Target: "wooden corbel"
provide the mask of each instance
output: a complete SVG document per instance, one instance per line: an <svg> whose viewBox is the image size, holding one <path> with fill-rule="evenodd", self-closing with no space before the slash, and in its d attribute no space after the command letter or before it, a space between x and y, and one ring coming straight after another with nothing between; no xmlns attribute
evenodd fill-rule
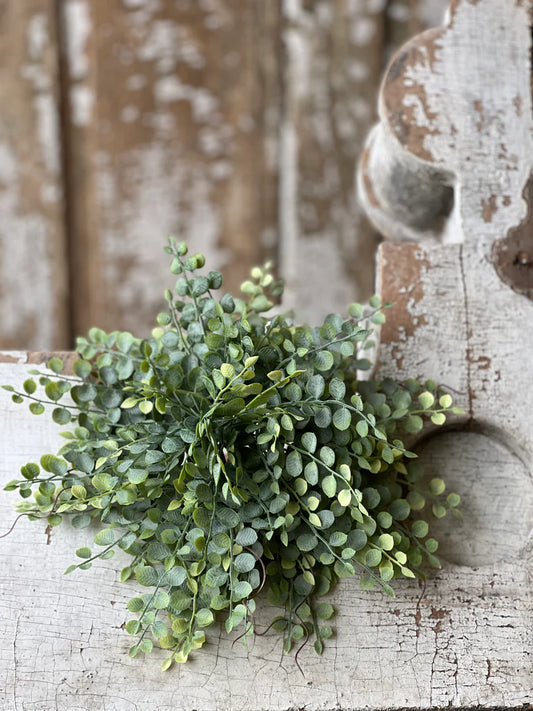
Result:
<svg viewBox="0 0 533 711"><path fill-rule="evenodd" d="M380 122L370 134L359 168L360 197L370 218L389 241L382 244L378 258L378 286L384 300L395 302L381 333L380 372L397 378L426 377L448 385L467 415L439 434L431 432L418 448L430 474L440 472L463 497L464 524L457 525L444 521L438 525L442 556L458 565L490 568L510 559L525 571L531 568L530 534L533 523L533 303L530 298L533 293L533 134L530 0L456 0L450 5L445 26L417 35L394 56L382 84L379 101Z"/></svg>

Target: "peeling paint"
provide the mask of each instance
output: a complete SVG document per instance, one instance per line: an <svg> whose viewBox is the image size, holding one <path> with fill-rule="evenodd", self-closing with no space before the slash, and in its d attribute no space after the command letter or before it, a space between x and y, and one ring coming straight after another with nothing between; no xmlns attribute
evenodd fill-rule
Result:
<svg viewBox="0 0 533 711"><path fill-rule="evenodd" d="M59 121L56 101L51 92L35 95L34 104L36 116L36 132L44 164L47 171L50 176L58 176L60 171Z"/></svg>
<svg viewBox="0 0 533 711"><path fill-rule="evenodd" d="M45 13L36 13L31 19L28 25L27 33L28 43L28 53L31 60L37 62L42 60L44 52L48 46L49 40L49 36L47 22L47 17Z"/></svg>
<svg viewBox="0 0 533 711"><path fill-rule="evenodd" d="M0 208L2 233L0 243L0 299L3 303L2 316L2 334L4 343L18 334L20 339L24 333L35 342L48 343L50 336L50 330L48 320L54 311L53 263L48 257L50 230L50 224L45 216L36 212L22 213L20 206L21 177L17 165L17 159L10 147L5 144L0 144L0 180L2 184L0 191ZM27 265L26 277L29 283L34 283L34 288L20 288L19 265ZM39 303L39 318L36 312L36 303ZM9 251L9 259L5 256Z"/></svg>
<svg viewBox="0 0 533 711"><path fill-rule="evenodd" d="M194 69L200 69L204 68L206 60L187 27L171 20L156 20L142 27L144 39L137 51L137 57L144 62L155 62L156 70L159 75L164 75L173 72L179 63L183 63Z"/></svg>
<svg viewBox="0 0 533 711"><path fill-rule="evenodd" d="M165 167L169 160L169 151L164 145L153 143L121 157L122 166L136 165L135 174L130 174L126 195L123 186L120 200L117 170L111 164L111 157L101 152L98 157L98 180L99 199L104 215L102 235L104 284L120 283L120 287L115 295L125 328L138 332L140 323L149 323L162 306L162 291L166 283L170 286L166 265L159 247L151 251L146 249L147 235L152 235L156 245L160 245L160 235L186 235L191 249L209 254L212 262L220 269L228 259L228 253L218 247L220 231L220 214L213 198L210 182L201 170L193 171L190 164L183 164L176 155L170 175ZM160 285L161 293L153 289L154 280ZM139 305L139 297L141 293L145 296ZM123 241L127 234L127 246Z"/></svg>
<svg viewBox="0 0 533 711"><path fill-rule="evenodd" d="M481 202L482 208L482 217L484 222L488 223L492 222L493 218L496 213L498 209L497 204L497 196L493 194L489 198L488 200L483 199Z"/></svg>
<svg viewBox="0 0 533 711"><path fill-rule="evenodd" d="M140 116L140 109L136 106L124 106L121 110L120 114L120 118L122 122L127 123L132 123L136 121Z"/></svg>
<svg viewBox="0 0 533 711"><path fill-rule="evenodd" d="M93 91L87 86L79 84L71 87L70 92L71 116L72 123L77 127L81 127L89 125L92 119L92 114L96 96Z"/></svg>
<svg viewBox="0 0 533 711"><path fill-rule="evenodd" d="M354 21L351 27L350 38L353 44L357 46L362 46L370 44L373 40L376 30L375 22L369 18L359 18Z"/></svg>
<svg viewBox="0 0 533 711"><path fill-rule="evenodd" d="M69 71L71 79L76 81L81 80L86 78L89 70L89 59L86 52L86 47L92 28L92 23L89 8L89 3L85 0L68 0L64 6L65 20L68 31L66 34L66 46L67 50Z"/></svg>
<svg viewBox="0 0 533 711"><path fill-rule="evenodd" d="M393 302L394 306L387 315L387 319L381 330L381 341L391 344L399 344L416 335L416 329L429 323L424 315L414 316L414 307L424 299L423 275L431 268L431 264L425 251L419 245L395 244L390 243L382 245L382 269L387 272L386 278L382 277L382 291L381 296L383 300Z"/></svg>

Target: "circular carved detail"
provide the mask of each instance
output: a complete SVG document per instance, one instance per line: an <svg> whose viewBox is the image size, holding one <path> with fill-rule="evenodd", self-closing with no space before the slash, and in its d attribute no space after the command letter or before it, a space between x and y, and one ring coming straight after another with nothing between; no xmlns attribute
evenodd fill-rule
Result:
<svg viewBox="0 0 533 711"><path fill-rule="evenodd" d="M440 543L438 553L440 558L459 565L474 567L491 564L499 560L517 556L526 543L533 524L533 482L530 473L521 459L506 446L492 436L473 432L454 432L450 431L429 438L419 446L418 453L427 478L440 477L446 481L447 491L459 493L464 520L460 521L449 515L442 519L431 521L431 533Z"/></svg>

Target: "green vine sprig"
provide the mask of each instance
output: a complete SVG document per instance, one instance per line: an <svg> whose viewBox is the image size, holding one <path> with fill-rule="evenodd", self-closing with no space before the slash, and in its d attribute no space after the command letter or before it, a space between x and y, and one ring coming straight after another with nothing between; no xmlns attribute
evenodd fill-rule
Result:
<svg viewBox="0 0 533 711"><path fill-rule="evenodd" d="M206 262L202 254L188 256L187 246L171 238L167 248L177 285L164 293L167 305L149 339L139 339L128 333L91 329L87 338L78 338L73 374L65 374L62 361L55 356L48 363L48 371L34 369L19 391L7 384L15 403L27 402L36 416L51 407L53 421L70 428L61 434L66 441L57 454L46 454L21 468L22 479L11 481L5 489L20 492L19 514L57 526L67 517L74 528L85 528L94 520L101 525L92 547L75 551L80 561L65 572L88 569L96 559L110 559L118 547L133 558L120 574L122 583L133 577L143 589L128 602L127 632L137 637L129 655L151 652L154 645L169 651L162 669L185 660L205 643L205 630L223 616L227 633L239 630L238 640L255 633L256 594L266 587L269 601L282 610L270 626L282 633L284 651L301 650L311 638L319 655L334 631L330 621L335 609L325 598L338 579L357 575L364 590L378 585L392 597L392 579L422 577L424 563L438 568L437 541L429 535L429 514L442 518L450 510L459 517L457 494L447 494L441 478L426 482L415 455L406 448L404 439L421 431L425 420L442 426L448 412L461 412L434 382L362 381L359 372L372 366L363 353L370 346L371 326L384 323L383 305L373 296L367 308L351 303L347 319L331 313L319 328L294 324L287 314L265 316L283 290L268 268L255 268L239 299L221 291L222 277L218 271L201 272Z"/></svg>

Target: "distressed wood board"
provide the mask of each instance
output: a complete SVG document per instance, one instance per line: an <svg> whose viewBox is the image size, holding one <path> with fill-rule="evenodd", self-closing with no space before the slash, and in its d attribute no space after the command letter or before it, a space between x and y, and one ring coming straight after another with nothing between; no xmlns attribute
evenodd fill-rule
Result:
<svg viewBox="0 0 533 711"><path fill-rule="evenodd" d="M67 290L67 258L63 219L63 192L58 117L59 83L54 5L51 0L27 0L23 2L0 2L0 330L1 347L63 348L68 346L68 315L65 298Z"/></svg>
<svg viewBox="0 0 533 711"><path fill-rule="evenodd" d="M0 707L14 711L170 711L177 708L200 711L267 711L384 709L475 708L518 708L533 703L531 667L533 616L530 593L531 551L524 544L478 566L444 560L442 570L431 575L424 586L417 581L397 583L395 600L376 591L361 591L356 580L344 580L331 597L337 608L337 634L320 659L308 648L299 657L306 676L300 674L291 656L282 657L281 642L275 633L249 640L247 648L233 642L221 629L213 629L210 642L188 664L163 673L158 669L165 653L157 651L145 659L129 659L127 651L132 641L122 628L128 617L126 602L136 591L136 583L121 584L116 581L123 562L118 557L64 578L63 572L74 559L74 550L92 540L92 532L71 530L68 524L47 534L44 523L21 520L10 535L0 541L0 553L3 569L0 585ZM14 405L4 390L0 396L0 480L4 483L17 476L19 466L59 447L58 428L47 416L31 416L26 407ZM27 353L12 353L11 362L0 364L0 383L21 383L29 366ZM0 517L6 530L14 516L15 494L0 493ZM264 629L275 612L264 603L258 616L258 627ZM486 492L475 489L475 499L482 508ZM465 532L475 540L478 535L475 522Z"/></svg>
<svg viewBox="0 0 533 711"><path fill-rule="evenodd" d="M236 290L254 265L272 257L288 283L286 306L313 323L330 311L342 311L351 300L366 298L372 291L377 233L365 217L354 195L354 169L366 134L375 117L376 94L385 62L398 44L415 31L441 23L446 0L171 0L63 0L3 0L0 4L2 68L0 123L0 348L66 348L92 325L148 334L161 307L163 287L172 284L162 247L169 232L189 241L193 250L205 252L210 266L224 271L228 288Z"/></svg>

